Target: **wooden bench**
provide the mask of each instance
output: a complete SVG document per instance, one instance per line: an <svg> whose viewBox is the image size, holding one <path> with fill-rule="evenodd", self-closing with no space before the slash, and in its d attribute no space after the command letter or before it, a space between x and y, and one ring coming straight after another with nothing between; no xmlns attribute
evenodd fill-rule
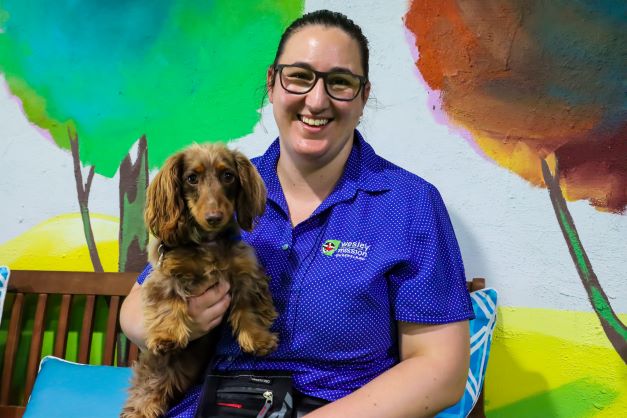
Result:
<svg viewBox="0 0 627 418"><path fill-rule="evenodd" d="M4 354L1 359L0 368L0 418L21 418L34 383L42 355L42 345L44 337L46 319L53 315L57 324L54 335L53 355L60 358L67 358L66 354L70 327L70 318L77 316L82 317L77 350L77 363L94 364L90 357L96 314L97 298L103 298L106 304L107 316L103 339L101 364L125 367L131 364L137 357L139 349L122 335L119 325L119 312L121 304L136 280L138 273L105 273L13 270L9 282L8 294L4 309L3 324L8 320L8 328ZM34 303L34 317L32 336L27 339L23 333L25 312L33 307ZM469 416L473 418L484 418L483 389L478 402ZM466 284L470 292L485 288L485 279L476 278ZM25 369L15 367L18 352L28 352L27 364ZM77 298L85 298L85 303L80 312L73 311L73 300ZM21 376L24 385L15 384ZM50 303L53 298L60 298L60 302Z"/></svg>
<svg viewBox="0 0 627 418"><path fill-rule="evenodd" d="M92 350L92 340L96 317L97 298L103 298L107 312L106 327L103 337L102 358L101 364L107 365L126 366L137 358L138 351L136 346L123 337L119 325L119 312L122 300L128 293L136 280L138 273L107 273L11 270L2 323L8 320L8 329L4 353L0 367L0 418L21 418L32 389L41 359L46 320L54 314L57 325L54 334L53 356L67 359L66 355L71 317L83 318L80 326L76 362L90 364L90 354ZM27 339L23 332L25 313L34 307L34 314L32 336ZM28 356L25 370L15 367L18 352L27 352ZM51 304L53 298L61 301ZM71 311L81 307L81 312ZM80 303L72 303L80 299Z"/></svg>

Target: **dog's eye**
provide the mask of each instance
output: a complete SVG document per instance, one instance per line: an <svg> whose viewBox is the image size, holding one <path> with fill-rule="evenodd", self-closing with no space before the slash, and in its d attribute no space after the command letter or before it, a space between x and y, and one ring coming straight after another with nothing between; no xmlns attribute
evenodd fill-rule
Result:
<svg viewBox="0 0 627 418"><path fill-rule="evenodd" d="M221 175L222 181L227 184L228 184L232 183L235 179L235 174L229 171L224 171Z"/></svg>
<svg viewBox="0 0 627 418"><path fill-rule="evenodd" d="M187 182L191 184L197 184L198 182L198 176L195 174L191 174L187 176Z"/></svg>

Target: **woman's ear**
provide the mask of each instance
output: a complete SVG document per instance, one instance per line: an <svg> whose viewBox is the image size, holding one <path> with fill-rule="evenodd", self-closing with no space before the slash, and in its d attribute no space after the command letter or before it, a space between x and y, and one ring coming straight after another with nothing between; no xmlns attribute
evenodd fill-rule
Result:
<svg viewBox="0 0 627 418"><path fill-rule="evenodd" d="M146 225L151 234L167 244L172 245L176 242L179 235L179 231L185 206L182 195L180 173L183 160L183 153L177 153L169 158L162 167L148 187L144 215Z"/></svg>
<svg viewBox="0 0 627 418"><path fill-rule="evenodd" d="M371 89L371 85L370 81L367 81L365 85L363 87L363 91L362 95L363 99L363 105L364 107L367 102L370 94ZM362 106L362 110L363 112L363 108Z"/></svg>
<svg viewBox="0 0 627 418"><path fill-rule="evenodd" d="M273 94L272 96L274 86L273 79L275 72L273 66L269 66L267 71L266 86L268 94L269 102L273 104Z"/></svg>

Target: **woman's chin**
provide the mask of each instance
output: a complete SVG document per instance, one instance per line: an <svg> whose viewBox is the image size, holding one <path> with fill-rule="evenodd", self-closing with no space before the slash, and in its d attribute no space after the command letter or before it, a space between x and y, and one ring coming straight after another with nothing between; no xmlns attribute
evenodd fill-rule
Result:
<svg viewBox="0 0 627 418"><path fill-rule="evenodd" d="M302 158L315 159L319 158L325 155L329 150L329 141L324 139L312 139L302 138L297 140L293 147L294 152Z"/></svg>

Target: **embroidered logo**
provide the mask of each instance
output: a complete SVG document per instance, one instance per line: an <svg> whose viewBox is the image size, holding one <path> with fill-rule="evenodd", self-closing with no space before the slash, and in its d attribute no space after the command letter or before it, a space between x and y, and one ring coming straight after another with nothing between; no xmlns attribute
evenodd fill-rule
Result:
<svg viewBox="0 0 627 418"><path fill-rule="evenodd" d="M327 240L322 245L322 253L327 256L344 257L351 258L363 261L368 257L368 252L371 246L372 245L359 241L351 241Z"/></svg>
<svg viewBox="0 0 627 418"><path fill-rule="evenodd" d="M337 240L326 240L322 246L322 253L327 256L332 256L337 250L341 244L341 241Z"/></svg>

